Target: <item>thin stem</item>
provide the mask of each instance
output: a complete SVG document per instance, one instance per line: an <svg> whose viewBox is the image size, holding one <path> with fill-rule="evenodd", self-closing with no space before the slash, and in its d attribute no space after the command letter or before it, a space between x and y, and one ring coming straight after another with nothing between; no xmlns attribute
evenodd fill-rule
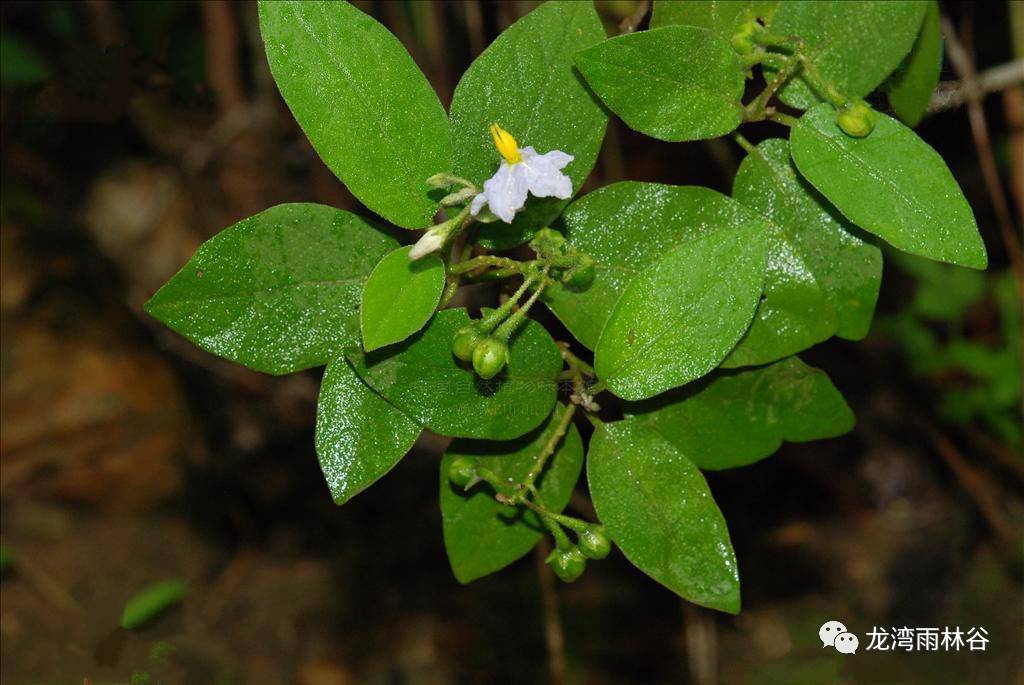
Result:
<svg viewBox="0 0 1024 685"><path fill-rule="evenodd" d="M587 523L579 519L550 511L545 507L523 498L522 504L539 515L542 518L548 518L557 523L576 532L583 532L587 527Z"/></svg>
<svg viewBox="0 0 1024 685"><path fill-rule="evenodd" d="M525 279L523 283L510 299L479 321L477 325L480 331L484 333L489 333L509 315L515 305L518 301L531 285L535 277L531 275Z"/></svg>
<svg viewBox="0 0 1024 685"><path fill-rule="evenodd" d="M756 147L740 133L736 132L733 136L734 141L749 154L754 154L756 151Z"/></svg>
<svg viewBox="0 0 1024 685"><path fill-rule="evenodd" d="M768 113L768 118L771 120L789 127L793 127L798 123L799 119L781 112L773 111Z"/></svg>
<svg viewBox="0 0 1024 685"><path fill-rule="evenodd" d="M776 93L793 75L800 64L799 58L795 55L787 59L763 91L745 107L745 118L749 121L756 121L763 120L766 116L765 112L769 102Z"/></svg>
<svg viewBox="0 0 1024 685"><path fill-rule="evenodd" d="M577 405L571 403L566 408L558 425L531 467L523 483L524 490L532 488L547 462L568 430L570 424L575 413Z"/></svg>
<svg viewBox="0 0 1024 685"><path fill-rule="evenodd" d="M498 338L506 342L525 318L526 314L536 301L545 288L548 282L546 277L539 285L528 300L503 323L494 334ZM544 269L543 275L545 278L548 269ZM526 282L531 282L533 277Z"/></svg>
<svg viewBox="0 0 1024 685"><path fill-rule="evenodd" d="M518 272L521 268L522 263L509 258L492 255L481 255L453 265L449 269L449 274L456 275L464 274L483 267L492 267L515 268Z"/></svg>
<svg viewBox="0 0 1024 685"><path fill-rule="evenodd" d="M591 377L595 377L596 373L593 367L570 351L568 344L563 342L559 344L563 358L570 367L570 371L574 373L579 372Z"/></svg>

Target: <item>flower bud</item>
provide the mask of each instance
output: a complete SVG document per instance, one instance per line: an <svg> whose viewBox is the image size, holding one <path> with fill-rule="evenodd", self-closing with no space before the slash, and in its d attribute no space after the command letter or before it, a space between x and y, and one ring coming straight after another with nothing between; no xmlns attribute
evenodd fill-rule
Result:
<svg viewBox="0 0 1024 685"><path fill-rule="evenodd" d="M530 242L530 246L541 258L550 258L566 254L566 241L564 237L560 232L550 228L543 228L538 231Z"/></svg>
<svg viewBox="0 0 1024 685"><path fill-rule="evenodd" d="M409 253L409 260L414 261L439 250L444 244L448 235L447 227L443 225L438 225L426 231L413 246Z"/></svg>
<svg viewBox="0 0 1024 685"><path fill-rule="evenodd" d="M474 350L477 346L485 337L474 324L469 324L459 329L454 336L452 346L452 351L453 355L464 362L468 362L472 361Z"/></svg>
<svg viewBox="0 0 1024 685"><path fill-rule="evenodd" d="M573 546L568 549L564 550L555 549L548 557L546 561L558 577L565 582L573 582L579 578L584 572L586 564L586 559L578 547Z"/></svg>
<svg viewBox="0 0 1024 685"><path fill-rule="evenodd" d="M736 52L744 56L752 54L756 48L753 39L759 25L752 21L746 23L739 27L738 31L732 36L730 41L731 45Z"/></svg>
<svg viewBox="0 0 1024 685"><path fill-rule="evenodd" d="M475 461L467 457L460 457L452 461L448 469L448 477L451 482L460 487L467 488L479 479L476 472L476 466Z"/></svg>
<svg viewBox="0 0 1024 685"><path fill-rule="evenodd" d="M611 550L611 543L601 526L588 526L587 529L580 533L578 537L579 547L583 555L590 559L598 560L607 557Z"/></svg>
<svg viewBox="0 0 1024 685"><path fill-rule="evenodd" d="M596 266L594 260L590 257L586 255L582 255L578 264L574 267L567 271L563 277L563 281L567 287L573 290L580 291L586 290L592 283L596 275Z"/></svg>
<svg viewBox="0 0 1024 685"><path fill-rule="evenodd" d="M837 113L837 122L839 126L847 135L857 138L867 137L873 130L876 120L876 115L874 111L867 103L857 98Z"/></svg>
<svg viewBox="0 0 1024 685"><path fill-rule="evenodd" d="M482 379L490 379L497 375L504 367L508 360L508 349L506 343L496 337L487 337L476 345L472 354L473 368Z"/></svg>

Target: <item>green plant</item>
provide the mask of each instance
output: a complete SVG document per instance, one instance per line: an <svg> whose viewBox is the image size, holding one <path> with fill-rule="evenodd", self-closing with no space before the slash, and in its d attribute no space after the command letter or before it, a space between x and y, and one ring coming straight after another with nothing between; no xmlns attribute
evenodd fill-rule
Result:
<svg viewBox="0 0 1024 685"><path fill-rule="evenodd" d="M567 582L616 546L640 569L691 602L734 613L740 609L739 572L725 523L701 472L750 464L771 455L783 441L810 441L849 431L854 415L826 375L793 355L833 336L858 340L869 330L880 283L882 257L875 236L908 253L980 269L988 260L970 208L943 160L902 122L917 122L938 79L937 5L933 2L752 2L655 2L650 30L608 39L590 2L548 2L513 24L477 58L461 79L448 113L403 47L381 24L345 3L262 2L259 19L272 71L286 103L324 161L366 207L399 229L428 229L410 250L372 222L329 207L297 203L270 208L225 230L207 243L146 305L150 313L206 350L262 371L279 375L326 364L317 417L316 448L334 500L341 505L393 468L424 429L455 438L441 462L440 495L446 549L456 578L467 583L522 558L545 534L555 541L549 564ZM746 153L729 197L706 188L620 182L569 201L595 164L609 110L639 132L671 142L730 135ZM461 284L485 281L508 283L510 299L474 320L464 309L444 309ZM563 514L585 463L598 523ZM560 342L527 314L538 301L549 307L576 339ZM790 134L751 145L737 127L770 120ZM882 86L898 119L876 110L863 99ZM597 414L615 396L625 418L603 421ZM582 415L594 425L587 449L575 422ZM760 92L744 104L743 93L759 73L765 77ZM533 259L495 254L529 243Z"/></svg>

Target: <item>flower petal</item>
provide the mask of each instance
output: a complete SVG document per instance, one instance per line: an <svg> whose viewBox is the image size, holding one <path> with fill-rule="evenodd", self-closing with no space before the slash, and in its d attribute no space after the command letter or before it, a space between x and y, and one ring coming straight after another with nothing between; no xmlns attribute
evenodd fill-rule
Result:
<svg viewBox="0 0 1024 685"><path fill-rule="evenodd" d="M523 148L523 165L528 168L529 190L535 197L556 197L560 199L568 199L572 194L572 184L571 179L560 171L565 166L575 158L571 155L555 149L543 155L538 155L529 148Z"/></svg>
<svg viewBox="0 0 1024 685"><path fill-rule="evenodd" d="M485 193L482 192L475 195L470 205L470 212L472 216L476 216L481 210L487 202L487 197Z"/></svg>
<svg viewBox="0 0 1024 685"><path fill-rule="evenodd" d="M484 182L484 191L489 209L504 222L509 223L513 221L515 213L525 205L529 188L529 171L523 162L512 165L502 162L499 169L492 178Z"/></svg>

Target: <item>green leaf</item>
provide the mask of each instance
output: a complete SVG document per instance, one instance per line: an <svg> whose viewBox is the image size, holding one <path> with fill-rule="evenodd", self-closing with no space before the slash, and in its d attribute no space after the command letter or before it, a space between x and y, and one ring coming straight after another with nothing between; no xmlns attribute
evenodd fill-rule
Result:
<svg viewBox="0 0 1024 685"><path fill-rule="evenodd" d="M354 214L321 205L296 203L275 206L229 227L202 245L188 263L144 305L150 314L207 351L260 371L279 375L328 363L346 347L359 343L358 302L367 275L382 256L396 247L396 242Z"/></svg>
<svg viewBox="0 0 1024 685"><path fill-rule="evenodd" d="M751 223L729 230L719 231L682 244L648 267L628 286L612 311L595 349L595 368L598 375L617 396L628 400L645 399L703 376L721 362L747 329L757 308L765 276L767 241L759 223Z"/></svg>
<svg viewBox="0 0 1024 685"><path fill-rule="evenodd" d="M377 394L361 381L344 358L340 357L329 363L323 379L317 409L316 434L316 451L334 502L341 505L385 475L411 448L421 431L421 426Z"/></svg>
<svg viewBox="0 0 1024 685"><path fill-rule="evenodd" d="M718 470L748 465L772 455L784 441L804 442L837 436L849 431L855 423L852 411L824 372L806 365L795 356L764 367L717 373L708 380L626 408L635 421L652 429L702 469Z"/></svg>
<svg viewBox="0 0 1024 685"><path fill-rule="evenodd" d="M733 197L770 221L768 271L764 298L754 322L744 338L725 362L726 367L765 363L786 357L836 334L847 339L862 339L868 332L879 290L882 272L882 254L876 246L863 242L850 231L854 228L797 173L790 158L789 143L782 139L767 139L743 160L734 182Z"/></svg>
<svg viewBox="0 0 1024 685"><path fill-rule="evenodd" d="M401 43L381 24L346 2L260 0L259 7L260 27L274 79L291 111L324 162L363 204L389 221L407 229L428 226L439 204L431 197L425 180L431 175L450 170L452 154L447 119L437 95Z"/></svg>
<svg viewBox="0 0 1024 685"><path fill-rule="evenodd" d="M424 426L441 435L498 440L517 438L539 425L550 413L556 399L557 379L563 365L560 353L549 333L538 323L528 320L510 341L508 367L490 382L481 379L458 363L450 350L455 331L470 322L464 309L439 311L422 331L391 349L367 355L360 350L351 350L349 357L361 378L393 404Z"/></svg>
<svg viewBox="0 0 1024 685"><path fill-rule="evenodd" d="M938 0L931 0L927 5L927 9L920 30L913 48L903 65L891 78L888 85L888 100L893 110L900 119L909 126L915 127L924 116L933 93L939 81L943 50L943 44L940 28Z"/></svg>
<svg viewBox="0 0 1024 685"><path fill-rule="evenodd" d="M653 431L631 418L597 428L590 443L587 471L589 486L595 508L610 537L632 563L645 573L685 599L700 605L732 613L739 613L740 595L738 569L725 521L713 499L703 475L692 461Z"/></svg>
<svg viewBox="0 0 1024 685"><path fill-rule="evenodd" d="M477 484L468 492L450 482L447 471L451 462L460 457L471 457L503 479L518 484L525 479L538 455L555 431L566 408L559 405L544 426L513 442L457 440L450 446L441 463L440 502L446 551L454 574L460 582L467 583L506 567L528 553L544 535L545 529L535 512L503 506L495 500L495 493L485 483ZM584 457L582 441L577 428L572 423L541 475L538 486L545 505L557 514L567 505L581 471ZM511 487L502 494L513 495Z"/></svg>
<svg viewBox="0 0 1024 685"><path fill-rule="evenodd" d="M596 278L588 289L578 292L556 285L544 290L543 300L581 343L593 350L615 304L630 282L667 252L685 242L726 229L747 225L755 226L757 232L767 234L770 229L766 221L736 201L708 188L696 186L674 186L652 183L622 182L605 186L573 202L562 216L568 240L576 249L593 257L597 263Z"/></svg>
<svg viewBox="0 0 1024 685"><path fill-rule="evenodd" d="M745 76L737 54L726 40L706 29L687 26L669 26L609 39L577 54L576 63L588 83L609 108L633 129L662 140L685 141L718 137L735 129L743 121L743 108L740 101L744 90Z"/></svg>
<svg viewBox="0 0 1024 685"><path fill-rule="evenodd" d="M433 314L438 304L445 282L445 269L443 261L433 253L415 261L409 259L410 246L397 249L383 258L371 273L363 289L360 316L364 349L368 352L405 339L423 327Z"/></svg>
<svg viewBox="0 0 1024 685"><path fill-rule="evenodd" d="M0 83L4 86L13 87L28 85L47 80L51 75L51 71L48 65L36 52L32 47L13 34L3 31L0 35Z"/></svg>
<svg viewBox="0 0 1024 685"><path fill-rule="evenodd" d="M800 37L805 43L806 53L825 79L846 96L857 97L867 95L880 85L910 51L915 41L925 10L925 2L901 0L846 0L842 2L823 2L819 0L788 0L780 3L769 26L770 32L777 35ZM806 109L817 103L820 99L801 77L797 77L779 90L779 98L788 105Z"/></svg>
<svg viewBox="0 0 1024 685"><path fill-rule="evenodd" d="M141 590L130 598L124 607L120 623L121 627L127 630L132 630L142 626L178 604L183 600L186 592L185 584L179 580L166 580L149 586Z"/></svg>
<svg viewBox="0 0 1024 685"><path fill-rule="evenodd" d="M531 146L541 153L558 149L576 157L565 170L577 192L593 166L603 140L607 116L573 67L573 54L606 38L604 30L591 2L547 2L520 19L501 34L471 65L456 87L450 109L452 137L455 151L455 172L480 186L497 171L500 159L487 128L496 122L509 131L522 147ZM537 229L550 223L567 203L563 199L530 197L525 208L511 225L499 222L480 227L479 243L491 249L504 249L526 242Z"/></svg>
<svg viewBox="0 0 1024 685"><path fill-rule="evenodd" d="M655 0L650 23L651 29L672 25L686 25L706 28L725 39L730 39L744 23L758 17L768 19L773 15L779 3L777 0L711 0L705 1L683 0Z"/></svg>
<svg viewBox="0 0 1024 685"><path fill-rule="evenodd" d="M981 269L987 266L987 256L971 208L942 158L912 131L890 117L877 112L877 122L871 134L863 138L848 137L836 124L835 111L830 105L821 104L806 112L791 132L791 154L800 173L853 223L885 240L901 250L940 261Z"/></svg>

